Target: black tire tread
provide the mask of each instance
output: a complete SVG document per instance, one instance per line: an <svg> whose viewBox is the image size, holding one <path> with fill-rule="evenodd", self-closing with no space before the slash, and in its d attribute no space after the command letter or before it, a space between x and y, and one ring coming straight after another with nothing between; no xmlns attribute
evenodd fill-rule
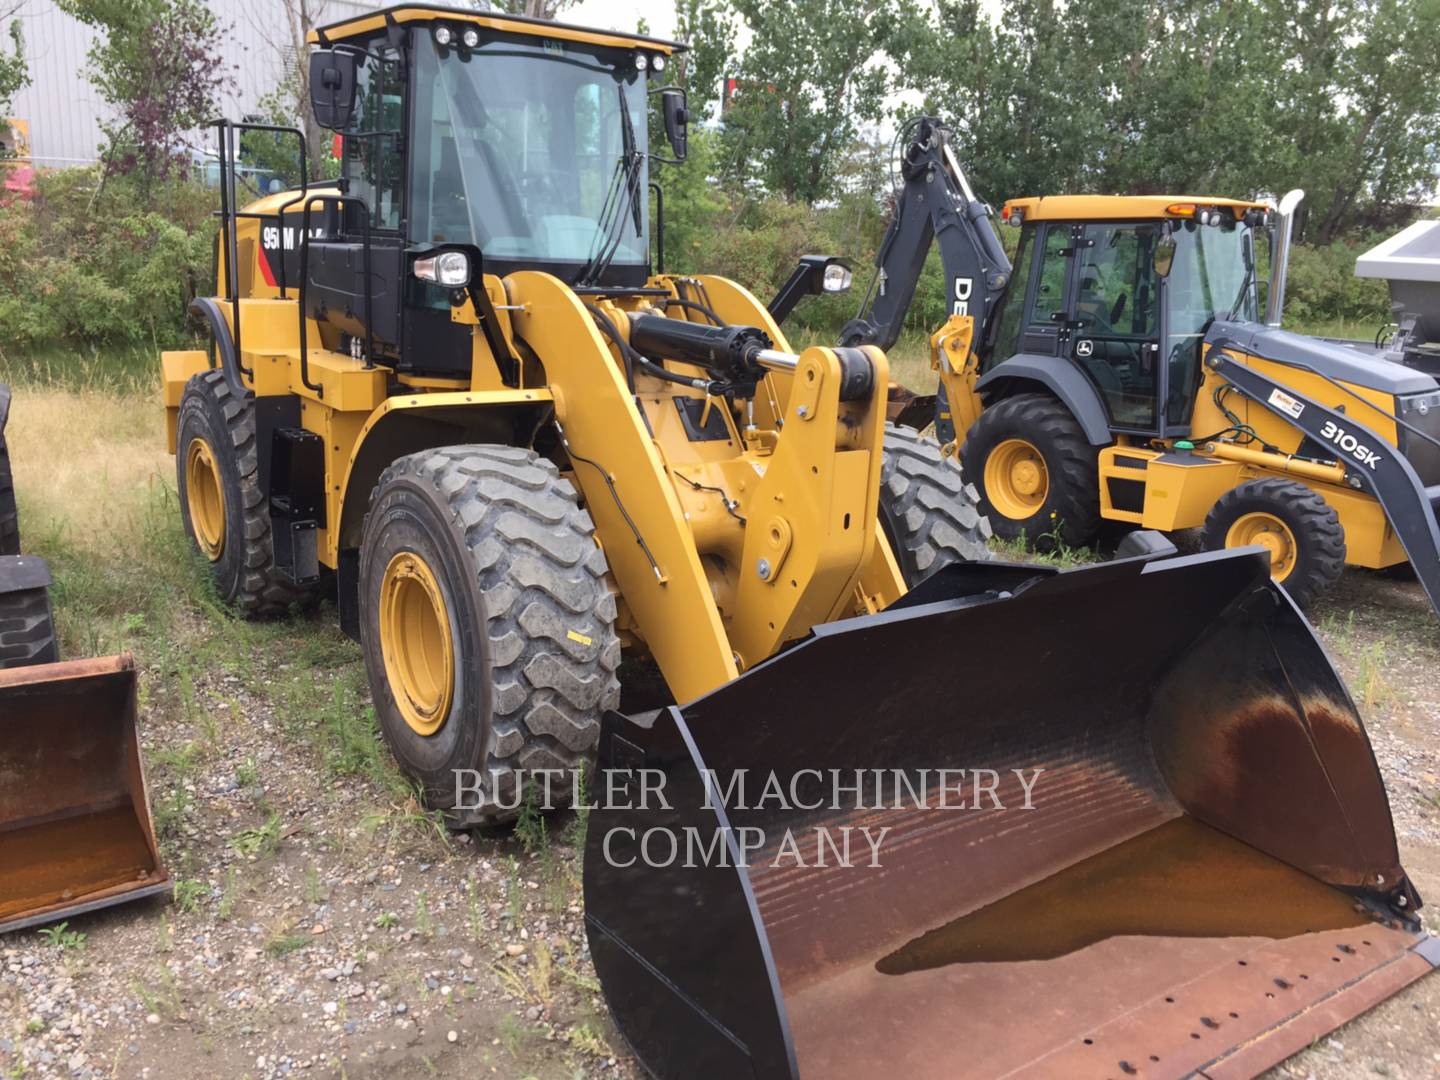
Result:
<svg viewBox="0 0 1440 1080"><path fill-rule="evenodd" d="M1289 523L1302 550L1297 557L1297 565L1283 586L1301 608L1307 608L1340 578L1346 565L1347 550L1344 532L1337 513L1318 492L1297 482L1276 477L1264 477L1237 486L1220 498L1207 516L1203 536L1204 547L1210 550L1222 550L1230 526L1247 506L1259 506L1290 517Z"/></svg>
<svg viewBox="0 0 1440 1080"><path fill-rule="evenodd" d="M913 430L887 423L885 431L880 497L888 506L898 536L893 539L905 550L896 553L904 566L914 567L912 587L942 568L953 563L994 558L988 544L993 534L990 523L979 510L980 497L974 486L965 482L957 463L946 459L936 441Z"/></svg>
<svg viewBox="0 0 1440 1080"><path fill-rule="evenodd" d="M59 653L49 592L45 587L0 594L0 669L33 665L58 661Z"/></svg>
<svg viewBox="0 0 1440 1080"><path fill-rule="evenodd" d="M285 614L294 604L303 602L313 595L314 587L295 585L275 568L271 543L271 528L265 494L259 476L259 460L253 402L237 395L221 369L212 369L193 376L185 392L209 398L221 417L239 465L239 485L242 497L243 533L243 562L239 584L234 595L226 598L228 603L247 618L264 618ZM177 469L184 469L184 447L177 447Z"/></svg>
<svg viewBox="0 0 1440 1080"><path fill-rule="evenodd" d="M520 771L581 769L593 761L604 711L619 707L621 644L615 628L617 603L608 585L608 564L594 537L594 524L570 482L561 476L554 463L527 449L496 445L467 445L432 449L398 459L380 476L371 503L388 484L406 477L432 486L448 504L477 574L491 659L492 714L485 774L496 778L495 798L512 803L514 776ZM495 825L515 818L517 811L466 811L460 825ZM592 638L588 646L567 636L575 628Z"/></svg>
<svg viewBox="0 0 1440 1080"><path fill-rule="evenodd" d="M12 556L20 554L20 543L17 506L8 448L4 434L0 431L0 556Z"/></svg>

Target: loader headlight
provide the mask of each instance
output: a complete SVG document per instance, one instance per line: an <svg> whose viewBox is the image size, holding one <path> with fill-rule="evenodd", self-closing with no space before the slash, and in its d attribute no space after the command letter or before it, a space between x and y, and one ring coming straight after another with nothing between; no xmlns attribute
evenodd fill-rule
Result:
<svg viewBox="0 0 1440 1080"><path fill-rule="evenodd" d="M475 28L471 27L464 30L462 36L462 41L465 47L472 50L478 46L480 39L478 32Z"/></svg>
<svg viewBox="0 0 1440 1080"><path fill-rule="evenodd" d="M635 66L637 70L643 72L647 70L649 66L649 59L645 53L637 53L635 56Z"/></svg>
<svg viewBox="0 0 1440 1080"><path fill-rule="evenodd" d="M447 25L441 24L434 27L432 32L435 42L442 47L447 47L453 44L455 37L453 30Z"/></svg>
<svg viewBox="0 0 1440 1080"><path fill-rule="evenodd" d="M413 273L417 279L433 283L448 288L462 288L470 284L471 272L469 257L462 251L445 251L433 255L417 259L413 266Z"/></svg>
<svg viewBox="0 0 1440 1080"><path fill-rule="evenodd" d="M852 270L842 264L835 262L826 266L823 273L822 284L823 291L827 293L843 293L850 289L853 278Z"/></svg>
<svg viewBox="0 0 1440 1080"><path fill-rule="evenodd" d="M654 72L660 73L665 70L667 62L664 54L656 54L651 61L651 67Z"/></svg>

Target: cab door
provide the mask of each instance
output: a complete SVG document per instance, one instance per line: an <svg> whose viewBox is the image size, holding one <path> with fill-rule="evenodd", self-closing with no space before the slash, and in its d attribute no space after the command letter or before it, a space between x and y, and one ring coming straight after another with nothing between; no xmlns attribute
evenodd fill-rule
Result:
<svg viewBox="0 0 1440 1080"><path fill-rule="evenodd" d="M1159 223L1089 223L1076 232L1072 257L1074 287L1067 321L1068 341L1062 333L1062 352L1089 377L1103 396L1114 430L1140 434L1158 434L1166 373L1160 361L1161 312L1160 279L1155 269L1154 248L1161 235Z"/></svg>

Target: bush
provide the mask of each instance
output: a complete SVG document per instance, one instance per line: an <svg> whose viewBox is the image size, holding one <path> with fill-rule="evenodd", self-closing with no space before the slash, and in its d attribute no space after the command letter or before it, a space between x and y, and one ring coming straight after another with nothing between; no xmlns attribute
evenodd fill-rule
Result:
<svg viewBox="0 0 1440 1080"><path fill-rule="evenodd" d="M1356 242L1339 241L1324 247L1295 244L1291 252L1285 304L1285 325L1315 325L1342 321L1374 324L1377 329L1391 318L1386 284L1381 280L1356 278L1355 259L1382 238L1376 235Z"/></svg>
<svg viewBox="0 0 1440 1080"><path fill-rule="evenodd" d="M0 346L29 350L57 344L149 344L163 348L194 340L186 319L186 305L197 289L208 293L212 279L215 193L190 182L170 181L152 195L152 205L165 207L165 213L138 209L142 204L127 179L112 176L101 189L98 167L38 173L34 198L0 204Z"/></svg>

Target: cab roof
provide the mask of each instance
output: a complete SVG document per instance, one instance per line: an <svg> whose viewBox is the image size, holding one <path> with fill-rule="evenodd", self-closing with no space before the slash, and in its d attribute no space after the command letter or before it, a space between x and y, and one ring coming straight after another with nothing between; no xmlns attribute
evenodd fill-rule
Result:
<svg viewBox="0 0 1440 1080"><path fill-rule="evenodd" d="M543 38L577 41L592 44L628 47L642 46L668 55L688 50L685 44L635 34L581 27L547 20L498 12L427 5L405 4L385 8L318 27L307 35L308 44L322 44L370 34L391 22L398 23L443 21L470 24Z"/></svg>
<svg viewBox="0 0 1440 1080"><path fill-rule="evenodd" d="M1198 207L1229 208L1238 218L1251 209L1269 209L1271 204L1209 196L1179 195L1064 195L1060 196L1015 198L1005 203L1002 217L1007 220L1018 210L1026 221L1138 220L1192 217Z"/></svg>

